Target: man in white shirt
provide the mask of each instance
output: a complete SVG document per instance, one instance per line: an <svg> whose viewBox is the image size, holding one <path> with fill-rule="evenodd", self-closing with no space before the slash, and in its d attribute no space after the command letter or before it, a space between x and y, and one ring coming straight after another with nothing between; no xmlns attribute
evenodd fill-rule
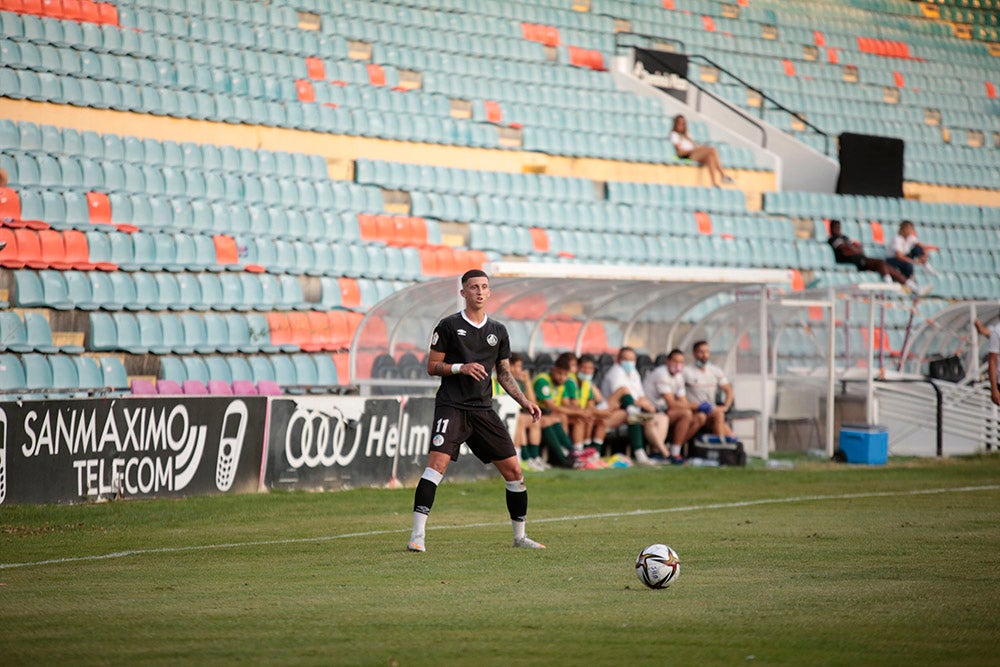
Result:
<svg viewBox="0 0 1000 667"><path fill-rule="evenodd" d="M687 394L692 401L698 404L698 410L707 416L707 428L713 434L722 438L734 435L725 418L733 402L733 392L732 387L723 370L710 362L710 350L706 341L698 341L693 345L694 366L686 366L683 371ZM716 398L719 388L725 393L725 402L721 405L716 405Z"/></svg>
<svg viewBox="0 0 1000 667"><path fill-rule="evenodd" d="M616 364L612 365L606 373L601 388L609 406L614 407L619 405L627 411L627 430L636 462L641 465L653 465L645 451L644 438L665 458L669 456L665 444L669 424L666 414L656 413L656 408L645 394L641 377L636 367L636 353L632 347L624 347L619 350Z"/></svg>
<svg viewBox="0 0 1000 667"><path fill-rule="evenodd" d="M988 373L991 395L991 399L994 404L1000 406L1000 375L998 375L998 364L1000 364L1000 320L991 327L987 328L977 319L975 325L980 334L989 336L988 361Z"/></svg>
<svg viewBox="0 0 1000 667"><path fill-rule="evenodd" d="M669 353L665 363L652 371L644 380L644 388L647 394L652 397L655 405L666 413L669 419L671 440L670 459L673 464L683 464L682 447L705 425L706 415L697 409L697 404L687 397L684 376L684 355L678 348Z"/></svg>

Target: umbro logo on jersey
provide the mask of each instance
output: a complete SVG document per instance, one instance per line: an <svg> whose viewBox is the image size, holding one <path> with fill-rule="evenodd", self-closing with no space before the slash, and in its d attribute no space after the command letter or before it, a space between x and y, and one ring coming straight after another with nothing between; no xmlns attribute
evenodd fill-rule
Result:
<svg viewBox="0 0 1000 667"><path fill-rule="evenodd" d="M466 336L466 330L464 329L457 329L457 335L462 336Z"/></svg>

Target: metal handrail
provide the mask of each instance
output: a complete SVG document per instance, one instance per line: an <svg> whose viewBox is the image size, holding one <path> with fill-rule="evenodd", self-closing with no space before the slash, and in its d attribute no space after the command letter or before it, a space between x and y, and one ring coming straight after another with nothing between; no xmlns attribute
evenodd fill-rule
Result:
<svg viewBox="0 0 1000 667"><path fill-rule="evenodd" d="M697 53L681 53L690 60L702 61L724 73L745 87L755 92L777 109L793 116L809 128L824 138L824 153L828 155L830 144L830 135L818 127L807 121L803 115L786 107L759 88L749 83L729 70L708 57ZM761 132L762 136L761 147L766 149L766 132L762 126L756 122L747 110L733 104L708 90L695 81L685 76L685 80L699 91L699 103L695 108L700 111L700 94L705 94L737 113ZM632 32L620 32L616 34L616 46L624 46L635 49L635 45L627 44L621 44L618 39L620 35L633 35L649 39L678 44L683 50L685 46L683 41L646 33ZM763 119L765 108L762 104L760 117Z"/></svg>

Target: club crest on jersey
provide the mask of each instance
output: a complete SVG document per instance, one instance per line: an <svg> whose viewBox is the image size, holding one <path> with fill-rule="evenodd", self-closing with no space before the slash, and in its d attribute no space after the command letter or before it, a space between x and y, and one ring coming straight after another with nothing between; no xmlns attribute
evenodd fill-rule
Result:
<svg viewBox="0 0 1000 667"><path fill-rule="evenodd" d="M459 328L461 329L457 329L457 335L462 336L466 336L466 331L467 330Z"/></svg>
<svg viewBox="0 0 1000 667"><path fill-rule="evenodd" d="M497 336L493 334L489 334L487 337L487 342L490 346L494 346L498 344L498 340Z"/></svg>

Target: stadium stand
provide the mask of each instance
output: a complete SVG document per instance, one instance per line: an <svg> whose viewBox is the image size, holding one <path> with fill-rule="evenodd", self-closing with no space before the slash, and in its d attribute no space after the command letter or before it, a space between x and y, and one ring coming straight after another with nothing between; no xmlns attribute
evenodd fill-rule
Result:
<svg viewBox="0 0 1000 667"><path fill-rule="evenodd" d="M340 389L347 385L346 354L363 313L399 289L505 257L530 261L794 269L794 288L845 284L854 276L828 253L825 222L834 217L872 253L880 253L885 231L910 218L934 250L937 290L916 307L925 319L952 300L1000 295L1000 176L995 11L959 4L876 0L816 3L616 0L517 2L426 0L333 3L156 1L36 3L1 0L0 90L11 110L0 122L0 165L10 176L0 195L0 289L9 308L0 314L4 390L57 396L100 390L169 393L264 393ZM687 52L710 58L692 73L697 84L824 152L832 149L802 118L831 135L850 130L906 139L907 200L774 190L774 171L743 145L720 143L723 162L744 176L740 189L701 188L697 168L676 157L667 140L671 119L657 99L617 88L613 61L629 47L679 41ZM544 322L543 343L551 351L573 347L581 324L571 318ZM899 302L879 342L897 354L913 308ZM587 351L607 353L622 342L588 330ZM783 365L807 354L808 340L788 340L781 352ZM536 313L523 312L509 322L516 347ZM713 137L708 122L692 119L690 133L699 142ZM379 372L415 368L409 350ZM720 299L685 315L692 321L724 303ZM799 116L769 106L761 91Z"/></svg>

